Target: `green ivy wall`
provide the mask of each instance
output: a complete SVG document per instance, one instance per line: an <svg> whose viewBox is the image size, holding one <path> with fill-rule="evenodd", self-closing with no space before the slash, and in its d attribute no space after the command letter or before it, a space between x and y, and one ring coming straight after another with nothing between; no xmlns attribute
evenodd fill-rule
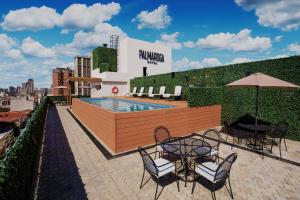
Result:
<svg viewBox="0 0 300 200"><path fill-rule="evenodd" d="M104 47L97 47L97 48L93 50L93 69L99 69L101 73L106 71L117 72L117 50L115 49Z"/></svg>
<svg viewBox="0 0 300 200"><path fill-rule="evenodd" d="M160 85L165 85L167 92L173 93L176 85L183 85L183 99L187 100L190 106L199 106L210 105L219 103L222 104L222 119L232 121L247 113L255 114L255 98L256 96L255 89L243 88L239 89L225 88L224 86L229 83L256 72L261 72L295 84L300 85L300 56L295 56L291 57L238 64L218 67L192 70L145 77L141 77L131 80L131 92L133 87L146 87L146 93L149 86L153 86L158 94ZM290 90L280 89L263 89L259 91L259 118L275 123L284 120L290 124L290 138L300 139L300 93L299 89Z"/></svg>

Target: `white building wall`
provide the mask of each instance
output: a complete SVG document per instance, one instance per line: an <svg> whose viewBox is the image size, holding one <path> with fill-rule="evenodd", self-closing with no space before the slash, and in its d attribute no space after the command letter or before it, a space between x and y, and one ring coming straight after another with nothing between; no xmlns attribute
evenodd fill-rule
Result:
<svg viewBox="0 0 300 200"><path fill-rule="evenodd" d="M127 37L120 42L118 56L118 72L108 72L100 73L99 69L91 70L91 76L97 78L102 78L101 89L97 90L94 86L91 91L91 97L113 96L112 89L115 85L119 90L118 96L123 96L129 92L130 84L130 79L143 76L143 67L147 67L147 75L152 75L168 73L172 72L172 57L171 48L169 47L130 38ZM140 58L139 53L140 50L147 51L164 55L164 62L155 62L158 64L149 63L145 60ZM93 65L90 67L93 69Z"/></svg>
<svg viewBox="0 0 300 200"><path fill-rule="evenodd" d="M127 73L130 75L130 79L143 76L143 67L147 67L147 74L150 75L169 73L172 71L172 63L171 48L163 45L152 43L147 42L127 37L120 42L120 61L118 64L118 68L120 72ZM139 58L139 51L142 50L156 53L160 53L164 55L164 62L157 62L157 65L147 63L147 61Z"/></svg>

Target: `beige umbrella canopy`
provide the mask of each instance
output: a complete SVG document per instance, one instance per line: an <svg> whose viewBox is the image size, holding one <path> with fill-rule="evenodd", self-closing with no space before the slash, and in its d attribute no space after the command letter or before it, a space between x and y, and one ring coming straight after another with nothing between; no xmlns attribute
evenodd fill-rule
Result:
<svg viewBox="0 0 300 200"><path fill-rule="evenodd" d="M248 76L233 82L226 85L226 86L233 87L253 87L272 88L298 88L299 86L293 84L276 78L266 75L262 73L255 73L253 74Z"/></svg>
<svg viewBox="0 0 300 200"><path fill-rule="evenodd" d="M65 86L58 86L54 88L58 89L67 89L67 87Z"/></svg>
<svg viewBox="0 0 300 200"><path fill-rule="evenodd" d="M293 84L276 78L266 75L262 73L255 73L253 74L233 82L226 85L228 87L256 87L256 125L257 123L258 103L258 89L261 88L299 88L299 86Z"/></svg>

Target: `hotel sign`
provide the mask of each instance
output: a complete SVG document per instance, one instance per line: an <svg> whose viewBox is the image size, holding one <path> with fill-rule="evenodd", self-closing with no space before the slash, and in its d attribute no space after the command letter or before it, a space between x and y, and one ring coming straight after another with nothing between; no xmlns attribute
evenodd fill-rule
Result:
<svg viewBox="0 0 300 200"><path fill-rule="evenodd" d="M164 55L160 53L152 52L144 50L139 50L139 59L144 60L146 60L148 64L152 64L157 65L158 62L162 62L163 64L164 60Z"/></svg>

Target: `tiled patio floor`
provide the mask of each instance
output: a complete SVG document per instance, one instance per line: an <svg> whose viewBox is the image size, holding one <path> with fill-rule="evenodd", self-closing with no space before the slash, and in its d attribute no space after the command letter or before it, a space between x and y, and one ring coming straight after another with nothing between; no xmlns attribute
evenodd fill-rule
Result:
<svg viewBox="0 0 300 200"><path fill-rule="evenodd" d="M58 106L56 111L56 107L50 107L48 114L47 123L42 162L41 172L38 190L37 199L105 199L113 200L123 199L153 199L155 190L155 185L151 180L142 190L138 189L142 174L142 162L140 156L136 153L110 160L106 160L105 158L67 111L66 107ZM227 155L235 151L238 155L237 160L232 169L231 180L235 199L240 200L281 200L285 199L290 200L300 200L300 167L289 164L266 157L263 159L259 156L253 153L235 148L232 151L228 145L220 145L221 156ZM181 192L177 192L176 184L174 183L166 187L162 193L160 199L211 199L210 192L202 186L198 184L192 196L191 193L191 182L185 188L182 181L180 185ZM218 199L231 199L224 187L216 193ZM298 151L295 157L299 157L300 143L293 144L293 150Z"/></svg>

